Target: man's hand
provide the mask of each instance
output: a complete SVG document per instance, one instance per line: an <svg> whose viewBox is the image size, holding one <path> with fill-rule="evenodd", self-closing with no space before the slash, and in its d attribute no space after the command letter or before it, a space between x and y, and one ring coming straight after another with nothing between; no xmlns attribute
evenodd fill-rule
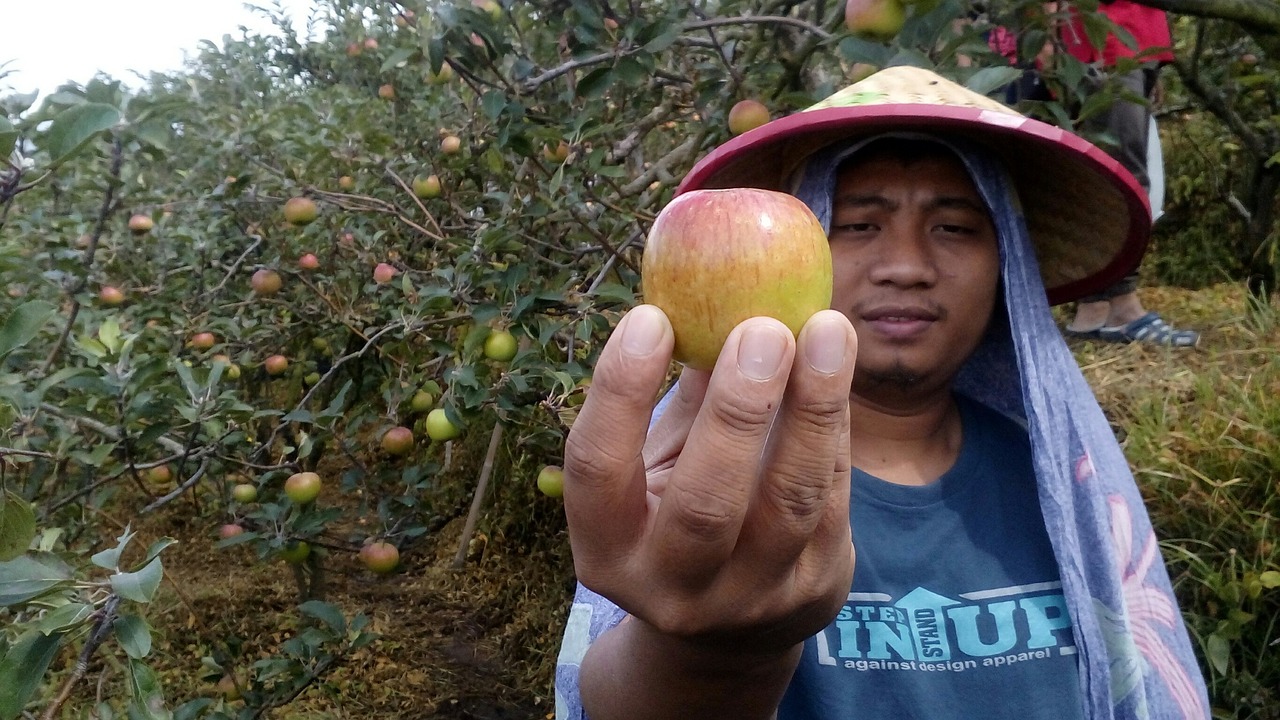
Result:
<svg viewBox="0 0 1280 720"><path fill-rule="evenodd" d="M734 329L712 373L684 370L677 394L651 433L646 426L669 367L674 335L663 313L653 306L640 306L624 317L602 353L587 399L568 439L565 460L565 504L579 582L610 599L646 626L644 631L703 657L791 655L798 644L831 622L848 595L854 562L849 523L849 396L857 347L853 327L839 311L822 311L809 320L797 341L781 322L755 317Z"/></svg>

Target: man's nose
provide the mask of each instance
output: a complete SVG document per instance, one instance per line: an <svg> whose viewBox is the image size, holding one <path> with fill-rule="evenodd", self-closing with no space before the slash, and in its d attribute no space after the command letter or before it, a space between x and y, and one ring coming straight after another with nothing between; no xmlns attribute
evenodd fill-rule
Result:
<svg viewBox="0 0 1280 720"><path fill-rule="evenodd" d="M871 280L878 284L891 284L905 287L918 286L932 286L937 280L939 273L937 259L927 238L923 233L912 231L893 233L881 239L871 267Z"/></svg>

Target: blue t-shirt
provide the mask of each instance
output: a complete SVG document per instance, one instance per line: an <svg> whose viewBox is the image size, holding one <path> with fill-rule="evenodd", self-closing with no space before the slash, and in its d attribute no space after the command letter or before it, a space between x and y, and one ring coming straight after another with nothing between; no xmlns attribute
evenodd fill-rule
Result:
<svg viewBox="0 0 1280 720"><path fill-rule="evenodd" d="M834 623L805 643L803 658L779 709L778 720L888 719L969 720L1069 720L1083 717L1078 668L1070 621L1056 565L1039 506L1027 434L1012 421L970 400L959 397L964 440L956 464L937 481L924 487L894 485L854 469L850 516L857 558L850 596Z"/></svg>

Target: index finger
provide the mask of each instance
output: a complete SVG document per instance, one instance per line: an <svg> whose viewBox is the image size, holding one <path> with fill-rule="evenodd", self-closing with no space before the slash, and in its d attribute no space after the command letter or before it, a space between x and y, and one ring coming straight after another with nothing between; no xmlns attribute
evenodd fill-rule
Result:
<svg viewBox="0 0 1280 720"><path fill-rule="evenodd" d="M565 482L564 499L572 549L579 576L615 572L643 531L647 506L646 475L642 452L655 399L667 375L675 336L664 313L654 306L640 305L625 315L607 342L598 361L588 396L567 438L564 459Z"/></svg>

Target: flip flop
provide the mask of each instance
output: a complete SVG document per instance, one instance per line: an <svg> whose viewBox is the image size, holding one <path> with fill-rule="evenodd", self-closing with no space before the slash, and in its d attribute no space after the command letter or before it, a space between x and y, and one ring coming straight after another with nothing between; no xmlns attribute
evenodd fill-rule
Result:
<svg viewBox="0 0 1280 720"><path fill-rule="evenodd" d="M1070 339L1089 340L1101 340L1101 328L1097 328L1089 330L1075 330L1069 327L1064 327L1062 332L1065 337Z"/></svg>
<svg viewBox="0 0 1280 720"><path fill-rule="evenodd" d="M1104 327L1097 330L1097 339L1107 342L1125 344L1137 342L1169 347L1193 347L1197 345L1200 337L1198 332L1189 330L1178 330L1168 324L1156 312L1151 312L1125 325L1112 327Z"/></svg>

